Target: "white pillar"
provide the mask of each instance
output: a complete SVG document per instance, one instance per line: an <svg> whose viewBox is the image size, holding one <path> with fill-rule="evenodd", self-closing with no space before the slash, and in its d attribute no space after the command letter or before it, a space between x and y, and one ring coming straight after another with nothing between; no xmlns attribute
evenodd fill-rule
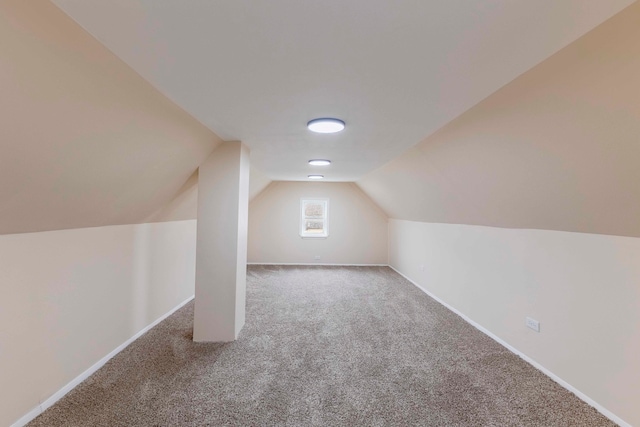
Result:
<svg viewBox="0 0 640 427"><path fill-rule="evenodd" d="M225 342L236 340L245 320L246 273L247 249L249 170L249 149L240 142L225 142L216 148L199 169L195 302L194 325L194 341Z"/></svg>

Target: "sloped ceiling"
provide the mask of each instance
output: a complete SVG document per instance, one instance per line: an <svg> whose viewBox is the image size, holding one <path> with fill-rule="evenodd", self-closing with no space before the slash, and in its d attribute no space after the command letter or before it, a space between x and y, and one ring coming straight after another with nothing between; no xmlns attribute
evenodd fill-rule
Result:
<svg viewBox="0 0 640 427"><path fill-rule="evenodd" d="M393 161L357 182L392 218L430 222L473 224L504 227L547 229L640 237L640 2L635 4L509 84Z"/></svg>
<svg viewBox="0 0 640 427"><path fill-rule="evenodd" d="M451 0L441 1L391 0L334 0L312 1L288 0L218 0L196 1L164 0L52 0L58 6L172 100L226 140L240 140L252 149L252 163L272 180L304 180L313 170L306 162L311 158L330 158L334 164L323 173L329 181L354 181L402 153L490 94L624 8L634 0ZM304 127L308 120L321 116L336 116L347 121L347 129L339 135L313 135Z"/></svg>
<svg viewBox="0 0 640 427"><path fill-rule="evenodd" d="M289 0L266 2L195 2L136 0L54 0L101 41L95 39L47 0L0 1L0 219L0 234L142 222L157 215L173 215L182 204L175 196L194 189L188 179L220 141L212 129L226 138L242 140L252 148L252 162L264 175L255 188L274 179L300 179L310 172L305 161L312 157L331 157L335 162L326 173L328 180L353 180L401 153L487 95L626 6L631 0L498 1L402 2L369 1L305 3ZM461 167L459 178L447 171L434 176L403 167L401 174L416 173L412 186L434 187L431 196L396 191L410 181L400 180L386 167L360 182L394 217L560 229L603 230L593 224L620 219L612 212L600 220L581 219L579 227L570 222L577 209L558 212L538 206L542 189L554 188L548 204L578 198L585 209L602 200L611 201L617 213L626 206L635 214L636 193L624 193L635 176L626 162L609 176L611 158L599 166L603 180L590 186L577 181L595 164L585 153L585 166L576 167L571 183L554 187L545 182L531 186L533 210L518 210L509 217L494 212L500 202L513 211L512 201L519 199L511 182L527 182L515 166L512 177L505 171L484 187L473 179L483 175ZM347 132L332 139L310 136L303 127L307 119L322 115L337 115L348 121ZM548 101L551 117L582 114ZM599 129L585 138L615 138L622 128L614 127L613 131ZM547 173L545 162L527 169L529 178ZM604 185L618 185L619 191L596 199L589 192L605 193ZM615 102L621 117L638 117L616 98ZM442 132L429 141L459 140ZM460 187L467 183L480 186L478 193ZM579 75L582 66L568 62L567 67ZM488 165L507 154L497 150L496 157L485 160ZM476 216L455 212L456 208L476 211ZM558 94L570 105L572 93ZM629 221L619 223L616 229L627 230ZM601 102L596 96L588 99L595 107ZM551 131L540 138L559 138ZM543 87L552 77L541 76ZM596 148L584 152L597 157ZM581 132L565 136L580 139ZM481 110L491 118L494 110ZM627 206L618 202L627 195ZM429 203L442 201L437 209ZM542 119L536 125L548 127Z"/></svg>
<svg viewBox="0 0 640 427"><path fill-rule="evenodd" d="M198 195L198 170L186 182L172 201L144 220L144 222L161 222L183 220L197 219ZM259 171L252 167L250 171L249 196L249 203L265 190L272 181Z"/></svg>
<svg viewBox="0 0 640 427"><path fill-rule="evenodd" d="M198 166L221 141L214 133L171 102L51 3L43 0L7 0L0 3L0 234L141 222L172 199Z"/></svg>
<svg viewBox="0 0 640 427"><path fill-rule="evenodd" d="M249 200L250 202L261 193L271 184L272 180L270 179L260 171L252 167L250 173L249 196Z"/></svg>

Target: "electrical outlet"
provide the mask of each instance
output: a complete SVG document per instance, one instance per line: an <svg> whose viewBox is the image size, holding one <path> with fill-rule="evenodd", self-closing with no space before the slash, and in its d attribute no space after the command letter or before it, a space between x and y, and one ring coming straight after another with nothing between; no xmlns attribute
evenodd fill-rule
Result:
<svg viewBox="0 0 640 427"><path fill-rule="evenodd" d="M314 260L319 260L322 258L318 255L316 255L315 257L314 255Z"/></svg>
<svg viewBox="0 0 640 427"><path fill-rule="evenodd" d="M540 332L540 322L536 320L529 317L526 317L525 320L526 326L531 329L537 332Z"/></svg>

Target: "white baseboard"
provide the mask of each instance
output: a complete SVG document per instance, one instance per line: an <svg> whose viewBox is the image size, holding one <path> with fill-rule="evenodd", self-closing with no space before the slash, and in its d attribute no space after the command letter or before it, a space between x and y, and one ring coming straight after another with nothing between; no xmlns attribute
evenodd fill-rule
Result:
<svg viewBox="0 0 640 427"><path fill-rule="evenodd" d="M194 296L191 297L182 302L147 326L125 342L112 351L51 396L12 424L11 427L22 427L34 419L39 415L58 401L74 388L94 373L116 355L133 342L169 316L192 300Z"/></svg>
<svg viewBox="0 0 640 427"><path fill-rule="evenodd" d="M456 309L433 294L396 269L393 265L388 266L423 292L436 301L459 316L468 323L480 331L530 364L560 385L594 408L603 415L621 427L632 427L631 425L617 416L558 376L528 356L506 342Z"/></svg>
<svg viewBox="0 0 640 427"><path fill-rule="evenodd" d="M272 263L258 262L256 263L250 262L246 265L254 265L277 266L347 266L370 267L388 267L388 264L355 264L333 263Z"/></svg>

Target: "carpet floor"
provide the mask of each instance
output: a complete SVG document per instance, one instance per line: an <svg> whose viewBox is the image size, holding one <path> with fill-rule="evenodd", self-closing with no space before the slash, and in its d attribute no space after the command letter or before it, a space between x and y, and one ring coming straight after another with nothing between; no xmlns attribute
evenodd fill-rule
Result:
<svg viewBox="0 0 640 427"><path fill-rule="evenodd" d="M32 426L451 426L611 426L615 425L569 392L420 291L388 267L319 267L249 266L247 281L247 319L238 341L224 344L193 343L192 338L193 303L188 304L122 351L107 364L28 425Z"/></svg>

